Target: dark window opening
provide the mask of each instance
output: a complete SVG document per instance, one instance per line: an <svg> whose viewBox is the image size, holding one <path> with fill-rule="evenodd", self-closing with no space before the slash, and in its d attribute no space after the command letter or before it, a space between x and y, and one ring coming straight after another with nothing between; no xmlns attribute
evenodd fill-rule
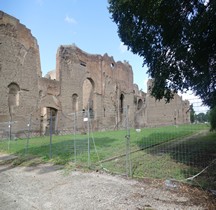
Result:
<svg viewBox="0 0 216 210"><path fill-rule="evenodd" d="M78 110L78 95L77 94L73 94L72 97L72 112L77 112Z"/></svg>
<svg viewBox="0 0 216 210"><path fill-rule="evenodd" d="M141 109L143 105L143 101L140 99L139 98L138 103L137 110L140 110Z"/></svg>
<svg viewBox="0 0 216 210"><path fill-rule="evenodd" d="M114 63L112 63L110 64L111 68L114 68Z"/></svg>
<svg viewBox="0 0 216 210"><path fill-rule="evenodd" d="M89 111L89 115L90 119L93 119L94 117L94 112L92 108L90 108Z"/></svg>
<svg viewBox="0 0 216 210"><path fill-rule="evenodd" d="M86 62L80 60L80 65L86 67Z"/></svg>
<svg viewBox="0 0 216 210"><path fill-rule="evenodd" d="M120 99L120 113L123 113L124 103L124 96L125 95L121 94Z"/></svg>

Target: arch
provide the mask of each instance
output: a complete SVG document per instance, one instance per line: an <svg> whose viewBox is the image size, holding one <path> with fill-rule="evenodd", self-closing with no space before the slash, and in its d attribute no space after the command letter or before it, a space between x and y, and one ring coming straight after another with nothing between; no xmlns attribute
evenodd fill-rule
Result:
<svg viewBox="0 0 216 210"><path fill-rule="evenodd" d="M90 78L86 78L83 83L83 108L84 110L88 110L89 108L90 112L90 116L93 117L94 107L94 81Z"/></svg>
<svg viewBox="0 0 216 210"><path fill-rule="evenodd" d="M58 110L56 108L50 107L43 107L41 110L41 125L40 132L42 135L46 134L44 135L49 135L49 134L51 130L53 134L56 133L57 119Z"/></svg>
<svg viewBox="0 0 216 210"><path fill-rule="evenodd" d="M14 83L10 83L8 86L9 90L8 99L9 106L19 106L19 96L20 88L18 84Z"/></svg>
<svg viewBox="0 0 216 210"><path fill-rule="evenodd" d="M143 102L140 98L138 101L137 110L140 110L141 109L143 105Z"/></svg>
<svg viewBox="0 0 216 210"><path fill-rule="evenodd" d="M124 94L121 94L120 97L120 113L123 113L124 105Z"/></svg>
<svg viewBox="0 0 216 210"><path fill-rule="evenodd" d="M72 112L77 112L78 110L78 96L75 92L72 96Z"/></svg>
<svg viewBox="0 0 216 210"><path fill-rule="evenodd" d="M8 95L8 102L9 112L11 117L15 114L15 110L14 108L19 106L19 96L20 88L18 84L14 83L10 83L8 86L9 90Z"/></svg>

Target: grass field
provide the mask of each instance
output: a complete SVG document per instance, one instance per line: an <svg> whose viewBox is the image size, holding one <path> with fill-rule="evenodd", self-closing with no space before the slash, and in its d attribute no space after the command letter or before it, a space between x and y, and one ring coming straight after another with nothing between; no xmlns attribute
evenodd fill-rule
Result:
<svg viewBox="0 0 216 210"><path fill-rule="evenodd" d="M19 160L21 162L27 159L36 159L40 158L41 161L51 161L57 164L71 164L75 167L83 167L90 166L95 169L105 168L111 172L123 174L131 172L131 175L135 177L168 178L182 180L198 173L215 159L216 151L216 133L205 134L209 129L208 125L201 124L193 125L169 126L157 128L146 128L138 132L134 129L117 131L94 132L89 135L78 135L52 136L52 144L50 144L50 137L41 137L26 139L20 139L16 141L0 140L0 151L15 154L21 157ZM207 169L211 172L207 180L214 182L216 181L211 177L215 174L213 168L215 164ZM127 146L125 136L130 134L130 146ZM205 181L204 185L209 184ZM203 183L203 180L198 181Z"/></svg>

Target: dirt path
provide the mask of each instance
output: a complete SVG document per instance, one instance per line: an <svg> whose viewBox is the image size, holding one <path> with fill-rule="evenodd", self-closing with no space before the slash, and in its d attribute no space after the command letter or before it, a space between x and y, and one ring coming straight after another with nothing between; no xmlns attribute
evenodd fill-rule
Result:
<svg viewBox="0 0 216 210"><path fill-rule="evenodd" d="M142 210L146 209L150 210L157 209L182 209L207 209L203 207L204 203L199 203L199 206L192 204L187 194L181 195L177 192L172 192L164 187L165 188L160 188L133 180L128 180L121 177L104 174L95 172L87 173L76 171L69 172L63 169L58 166L54 166L49 164L45 164L32 167L17 167L13 168L9 165L0 165L0 210L45 210L49 209L56 210L94 210ZM8 157L0 157L0 159L4 159Z"/></svg>

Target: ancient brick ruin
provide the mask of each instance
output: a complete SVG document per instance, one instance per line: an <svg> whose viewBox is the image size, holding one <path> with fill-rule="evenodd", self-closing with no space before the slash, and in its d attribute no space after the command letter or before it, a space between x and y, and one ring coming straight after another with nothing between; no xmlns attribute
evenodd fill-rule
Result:
<svg viewBox="0 0 216 210"><path fill-rule="evenodd" d="M123 110L126 106L128 109L128 116L130 127L139 128L150 126L181 124L190 123L189 106L189 101L184 101L176 94L173 100L167 105L163 100L157 101L151 97L149 91L145 93L139 89L137 85L133 83L133 73L132 68L128 62L115 62L113 58L107 55L94 55L86 53L74 45L62 46L58 48L56 59L56 70L50 72L42 78L39 48L36 38L33 37L30 30L23 25L15 18L0 11L0 117L0 122L19 121L30 119L36 123L32 125L32 129L41 134L45 134L50 116L55 116L54 126L53 129L57 130L66 128L70 124L64 122L69 114L79 112L85 113L87 109L90 110L90 116L93 123L94 129L99 130L109 129L109 125L114 124L116 129L121 127ZM17 125L16 131L23 129ZM148 86L151 85L152 80L148 80Z"/></svg>

